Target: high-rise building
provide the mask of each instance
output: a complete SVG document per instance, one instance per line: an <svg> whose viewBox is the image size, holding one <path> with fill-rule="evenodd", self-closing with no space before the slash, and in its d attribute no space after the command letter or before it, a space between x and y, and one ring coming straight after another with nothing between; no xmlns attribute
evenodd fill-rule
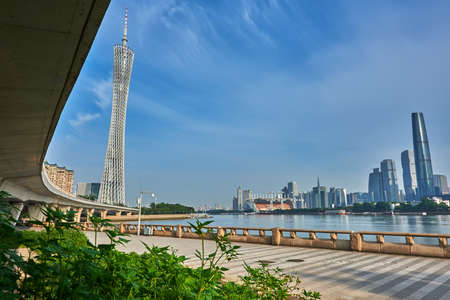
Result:
<svg viewBox="0 0 450 300"><path fill-rule="evenodd" d="M368 188L369 194L369 202L376 202L385 201L383 189L382 177L382 173L381 173L379 168L374 168L372 173L370 173L369 178L369 184Z"/></svg>
<svg viewBox="0 0 450 300"><path fill-rule="evenodd" d="M317 185L318 186L314 187L312 193L310 197L312 198L311 201L312 207L310 208L329 208L328 195L327 188L324 186L320 186L320 182L318 177Z"/></svg>
<svg viewBox="0 0 450 300"><path fill-rule="evenodd" d="M417 184L416 169L414 156L414 152L411 150L406 150L401 153L401 160L403 172L403 182L405 194L405 201L415 201L416 196Z"/></svg>
<svg viewBox="0 0 450 300"><path fill-rule="evenodd" d="M236 195L237 201L237 205L239 211L240 209L240 211L244 209L244 207L242 191L241 187L239 186L237 190L237 197Z"/></svg>
<svg viewBox="0 0 450 300"><path fill-rule="evenodd" d="M433 175L434 194L437 195L444 195L449 194L449 189L447 181L447 177L444 175Z"/></svg>
<svg viewBox="0 0 450 300"><path fill-rule="evenodd" d="M48 162L44 162L44 169L50 181L59 189L65 193L72 194L73 186L74 174L74 170L69 170L64 167L60 167L56 164L49 164Z"/></svg>
<svg viewBox="0 0 450 300"><path fill-rule="evenodd" d="M78 183L77 186L76 195L79 196L91 196L95 199L98 199L99 191L100 187L100 183Z"/></svg>
<svg viewBox="0 0 450 300"><path fill-rule="evenodd" d="M110 204L118 204L125 205L124 151L125 141L125 128L127 104L129 87L132 68L134 56L134 52L127 46L127 11L125 17L125 23L122 44L114 45L114 69L112 109L111 120L107 147L99 199L100 202Z"/></svg>
<svg viewBox="0 0 450 300"><path fill-rule="evenodd" d="M345 188L337 188L336 191L336 202L338 207L346 207L347 205L347 192Z"/></svg>
<svg viewBox="0 0 450 300"><path fill-rule="evenodd" d="M253 200L253 192L250 190L248 189L243 191L243 202L245 203L246 201Z"/></svg>
<svg viewBox="0 0 450 300"><path fill-rule="evenodd" d="M330 187L328 194L328 201L330 205L330 206L337 207L337 199L336 188L334 187Z"/></svg>
<svg viewBox="0 0 450 300"><path fill-rule="evenodd" d="M399 192L397 178L395 162L390 159L386 159L381 162L380 167L381 165L382 180L384 197L384 201L391 202L399 202Z"/></svg>
<svg viewBox="0 0 450 300"><path fill-rule="evenodd" d="M337 207L346 207L347 205L347 193L345 188L338 188L332 187L329 189L328 196L328 203L330 206Z"/></svg>
<svg viewBox="0 0 450 300"><path fill-rule="evenodd" d="M288 182L287 189L287 194L288 198L294 199L298 194L298 186L296 182L294 181L290 182Z"/></svg>
<svg viewBox="0 0 450 300"><path fill-rule="evenodd" d="M236 211L240 209L239 208L237 198L236 196L233 196L232 203L232 209Z"/></svg>
<svg viewBox="0 0 450 300"><path fill-rule="evenodd" d="M422 112L416 112L412 114L412 128L413 132L414 154L416 168L417 184L418 186L417 191L417 195L416 200L421 201L425 197L430 196L434 194L433 179L433 174L430 150L424 118Z"/></svg>

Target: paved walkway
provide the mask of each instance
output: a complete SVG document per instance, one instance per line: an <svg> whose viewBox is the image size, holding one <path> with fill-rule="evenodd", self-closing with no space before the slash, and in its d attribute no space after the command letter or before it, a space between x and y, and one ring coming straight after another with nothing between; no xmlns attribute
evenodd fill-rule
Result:
<svg viewBox="0 0 450 300"><path fill-rule="evenodd" d="M243 260L252 266L257 266L260 261L265 261L271 266L278 266L288 273L298 275L304 288L318 291L323 295L322 299L338 300L343 299L409 299L445 300L450 299L450 259L415 257L319 249L264 245L245 243L235 243L241 246L239 258L225 265L229 270L225 275L231 279L236 279L244 273ZM146 237L129 236L130 242L124 246L119 247L121 251L142 253L145 249L140 240L150 245L169 246L176 250L179 255L183 255L188 258L187 265L195 267L199 264L194 255L194 251L202 246L200 240L144 236ZM207 241L206 248L210 252L215 244L211 241ZM106 243L106 236L102 233L99 239L99 243ZM93 232L86 232L89 238L93 240Z"/></svg>

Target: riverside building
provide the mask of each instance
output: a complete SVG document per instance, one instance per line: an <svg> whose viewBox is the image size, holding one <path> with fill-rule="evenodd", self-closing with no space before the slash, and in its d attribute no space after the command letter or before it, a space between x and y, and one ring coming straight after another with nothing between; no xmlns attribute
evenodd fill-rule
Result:
<svg viewBox="0 0 450 300"><path fill-rule="evenodd" d="M417 200L420 201L425 197L434 195L434 193L432 164L428 138L424 120L423 113L419 112L414 112L416 113L412 113L412 127L413 133L414 155L416 169L417 181L418 188L417 191Z"/></svg>
<svg viewBox="0 0 450 300"><path fill-rule="evenodd" d="M74 177L74 171L67 169L64 167L60 167L56 164L49 164L48 162L44 162L44 171L46 172L47 176L52 183L59 189L65 193L72 194Z"/></svg>
<svg viewBox="0 0 450 300"><path fill-rule="evenodd" d="M396 169L395 162L390 159L386 159L381 162L380 167L381 165L382 180L384 197L384 201L389 202L399 202L399 191L398 187Z"/></svg>
<svg viewBox="0 0 450 300"><path fill-rule="evenodd" d="M403 172L403 181L405 196L405 201L415 201L416 197L417 184L416 169L414 156L414 152L411 150L406 150L401 153L401 160Z"/></svg>

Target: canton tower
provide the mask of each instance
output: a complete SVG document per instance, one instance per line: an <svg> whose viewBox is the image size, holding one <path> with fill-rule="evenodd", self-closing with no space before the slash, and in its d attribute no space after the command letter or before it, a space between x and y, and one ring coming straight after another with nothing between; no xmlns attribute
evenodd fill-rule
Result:
<svg viewBox="0 0 450 300"><path fill-rule="evenodd" d="M127 45L127 11L126 9L125 17L124 34L123 32L122 44L118 44L114 46L114 62L113 89L112 110L108 141L100 190L99 195L99 202L108 204L119 205L125 205L124 163L125 128L128 93L133 62L134 53Z"/></svg>

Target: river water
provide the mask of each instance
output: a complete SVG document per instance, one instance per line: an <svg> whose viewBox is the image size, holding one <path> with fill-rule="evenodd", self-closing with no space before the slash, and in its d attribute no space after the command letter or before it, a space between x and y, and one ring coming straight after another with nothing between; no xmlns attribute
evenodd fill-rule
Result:
<svg viewBox="0 0 450 300"><path fill-rule="evenodd" d="M450 215L436 215L430 216L408 215L396 215L392 216L388 215L368 215L364 216L358 215L213 215L210 220L214 221L211 226L257 227L271 228L275 227L308 229L321 230L338 230L371 231L404 232L419 233L439 233L450 234ZM168 220L160 221L148 221L142 223L144 224L160 224L164 225L169 224L186 224L194 220ZM438 243L436 239L418 238L417 242L432 244ZM386 241L392 241L399 242L405 240L401 238L386 237ZM318 234L319 238L324 238L328 235ZM367 240L375 240L375 237L368 237ZM344 236L338 238L348 238Z"/></svg>

